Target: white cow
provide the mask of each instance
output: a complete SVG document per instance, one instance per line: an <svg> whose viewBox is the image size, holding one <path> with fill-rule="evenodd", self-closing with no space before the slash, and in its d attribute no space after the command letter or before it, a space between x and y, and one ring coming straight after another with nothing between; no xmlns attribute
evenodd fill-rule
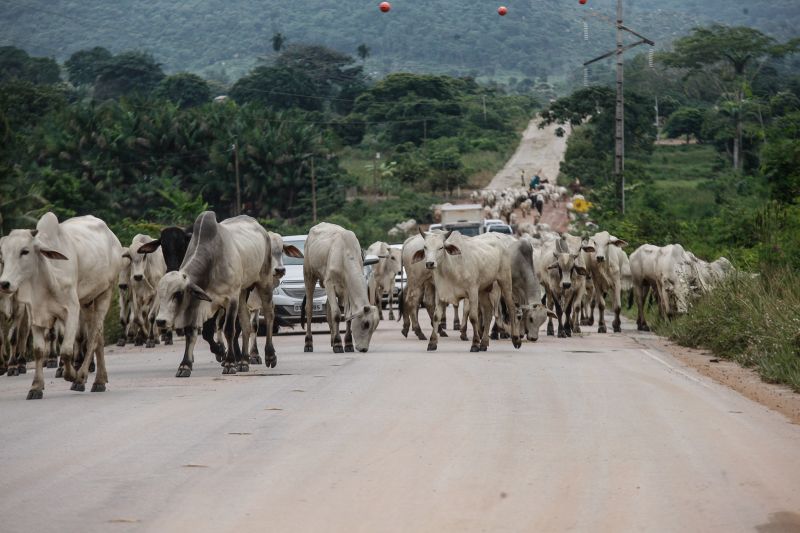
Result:
<svg viewBox="0 0 800 533"><path fill-rule="evenodd" d="M139 254L139 249L142 245L155 241L152 237L142 234L136 234L127 250L123 254L123 259L130 262L130 274L129 285L132 314L132 325L135 332L135 342L137 346L145 344L147 348L154 348L157 342L157 331L154 325L156 307L156 289L159 282L166 272L166 265L161 248L147 254Z"/></svg>
<svg viewBox="0 0 800 533"><path fill-rule="evenodd" d="M128 254L129 248L123 248L123 260L122 267L118 276L118 293L119 321L121 329L120 337L118 339L116 345L122 348L129 341L133 339L130 330L132 315L132 309L130 291L130 285L131 261Z"/></svg>
<svg viewBox="0 0 800 533"><path fill-rule="evenodd" d="M72 390L84 391L93 355L97 360L97 372L92 392L105 391L108 380L103 351L103 324L122 265L122 248L117 238L104 222L92 216L75 217L60 223L54 213L45 213L38 222L35 230L14 230L3 240L0 251L5 266L0 281L0 291L16 295L20 302L30 308L34 354L36 363L35 376L27 399L42 399L44 386L43 365L46 355L48 332L54 329L57 320L64 324L60 355L64 364L64 378L73 383ZM83 337L87 345L86 356L77 374L72 363L79 334Z"/></svg>
<svg viewBox="0 0 800 533"><path fill-rule="evenodd" d="M234 374L238 371L245 372L249 370L249 358L243 355L236 338L236 319L240 322L243 345L248 348L251 331L250 319L246 303L247 292L252 289L259 292L262 303L271 302L272 260L270 240L266 231L253 217L239 216L217 223L215 212L207 211L197 216L185 256L179 270L166 273L158 285L158 312L155 324L162 329L183 328L186 339L184 355L175 377L190 377L194 360L193 350L197 339L197 330L209 319L222 313L225 320L223 328L226 345L222 374ZM277 362L276 358L264 363L274 367Z"/></svg>
<svg viewBox="0 0 800 533"><path fill-rule="evenodd" d="M573 327L573 313L575 305L580 303L581 289L585 284L585 279L587 272L580 259L580 250L572 250L566 239L561 239L557 241L549 241L543 244L542 248L534 250L534 264L536 271L540 274L542 283L544 287L549 307L554 307L558 321L558 337L563 338L572 336ZM552 323L548 322L548 335L554 335Z"/></svg>
<svg viewBox="0 0 800 533"><path fill-rule="evenodd" d="M354 233L337 225L328 223L321 223L311 228L305 246L305 258L303 268L306 293L303 320L306 324L305 352L313 352L313 341L311 333L311 321L314 289L317 282L327 291L327 318L331 333L331 345L335 353L346 351L351 352L355 349L367 353L372 335L378 325L379 317L378 309L369 302L366 281L363 274L363 263L361 247ZM339 332L339 324L343 319L347 324L344 349Z"/></svg>
<svg viewBox="0 0 800 533"><path fill-rule="evenodd" d="M387 243L381 241L377 241L370 245L366 253L370 255L374 255L378 257L379 261L373 268L372 275L368 284L368 292L370 303L378 308L381 321L383 319L382 304L382 295L388 292L389 320L394 320L393 305L393 295L395 284L395 278L401 267L402 260L400 251L390 248Z"/></svg>
<svg viewBox="0 0 800 533"><path fill-rule="evenodd" d="M433 320L435 304L435 288L433 284L433 275L431 271L426 269L422 262L413 263L412 259L414 254L420 250L424 250L424 239L420 234L407 238L403 245L402 252L402 262L406 277L406 282L400 295L399 312L403 321L401 332L406 338L410 327L419 340L428 340L419 325L418 318L419 308L421 304L427 311L432 324ZM439 336L448 337L443 323L439 331Z"/></svg>
<svg viewBox="0 0 800 533"><path fill-rule="evenodd" d="M606 333L607 329L604 315L606 294L611 295L612 308L615 315L612 325L614 332L621 332L620 314L621 310L621 291L630 289L630 269L628 257L622 249L628 242L609 234L606 230L589 237L588 244L583 246L587 266L592 280L596 303L598 308L598 333Z"/></svg>
<svg viewBox="0 0 800 533"><path fill-rule="evenodd" d="M414 253L413 263L425 261L426 268L433 271L434 284L436 288L437 301L433 327L428 346L429 352L438 348L438 329L443 317L446 304L456 305L464 298L470 301L469 318L473 328L472 352L484 351L488 348L490 323L493 312L490 296L494 283L498 283L510 316L516 316L516 308L512 295L512 281L510 259L500 239L469 239L453 231L446 233L429 233L425 238L425 249ZM512 320L512 343L518 349L521 345L517 322ZM479 307L483 314L483 325L478 325Z"/></svg>

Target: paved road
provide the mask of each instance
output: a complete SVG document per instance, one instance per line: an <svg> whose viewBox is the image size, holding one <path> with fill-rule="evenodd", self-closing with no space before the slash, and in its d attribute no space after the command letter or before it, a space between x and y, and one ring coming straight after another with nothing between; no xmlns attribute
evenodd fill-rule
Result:
<svg viewBox="0 0 800 533"><path fill-rule="evenodd" d="M105 394L74 393L49 370L44 401L24 401L30 379L0 377L0 410L6 418L0 429L0 513L3 532L92 531L562 531L789 531L800 524L800 471L800 429L777 414L683 368L668 355L646 348L647 336L594 334L566 340L544 338L515 352L508 341L491 344L489 353L471 354L454 336L441 341L438 353L425 353L425 342L402 339L395 324L383 322L368 354L332 354L323 335L315 336L317 353L302 353L302 336L280 336L278 368L225 377L203 348L191 379L174 379L181 347L115 350L109 357L110 388Z"/></svg>
<svg viewBox="0 0 800 533"><path fill-rule="evenodd" d="M501 171L495 176L486 189L502 189L506 187L516 187L521 185L520 175L524 169L527 185L532 177L532 173L537 173L543 178L547 178L554 183L560 172L560 164L564 157L568 137L571 130L569 126L564 126L567 134L562 137L555 136L556 124L539 130L538 123L540 119L536 117L529 124L523 135L516 152Z"/></svg>

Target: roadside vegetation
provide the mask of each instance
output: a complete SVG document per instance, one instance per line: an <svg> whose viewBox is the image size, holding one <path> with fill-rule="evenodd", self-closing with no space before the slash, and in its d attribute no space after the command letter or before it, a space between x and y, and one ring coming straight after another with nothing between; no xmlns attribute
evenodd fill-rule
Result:
<svg viewBox="0 0 800 533"><path fill-rule="evenodd" d="M800 390L800 296L797 273L800 269L800 67L797 40L781 43L753 29L714 26L699 29L676 41L673 52L656 54L656 68L650 68L644 55L633 59L626 64L626 212L620 214L620 188L613 175L613 140L614 93L611 85L590 86L558 100L543 113L548 122L570 122L577 128L570 140L561 175L565 183L578 179L590 188L589 199L595 206L590 216L603 228L630 242L629 253L645 242L661 246L677 242L707 261L725 255L741 272L695 303L689 314L670 323L653 319L654 329L686 346L709 348L714 354L756 368L764 379ZM656 144L654 102L659 97L661 136L678 140L678 144Z"/></svg>

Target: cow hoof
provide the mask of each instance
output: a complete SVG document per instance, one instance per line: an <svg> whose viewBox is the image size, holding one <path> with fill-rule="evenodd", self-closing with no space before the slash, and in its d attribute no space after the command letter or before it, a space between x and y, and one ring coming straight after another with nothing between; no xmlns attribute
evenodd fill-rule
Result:
<svg viewBox="0 0 800 533"><path fill-rule="evenodd" d="M5 375L8 369L6 368L8 367L0 367L0 376Z"/></svg>
<svg viewBox="0 0 800 533"><path fill-rule="evenodd" d="M498 340L499 336L497 332L492 332L490 335L490 340Z"/></svg>
<svg viewBox="0 0 800 533"><path fill-rule="evenodd" d="M449 336L445 330L443 329L442 328L439 332L439 336L441 337L445 337L445 338Z"/></svg>
<svg viewBox="0 0 800 533"><path fill-rule="evenodd" d="M613 328L613 332L616 333L621 333L622 331L620 326L614 326Z"/></svg>
<svg viewBox="0 0 800 533"><path fill-rule="evenodd" d="M236 368L236 371L241 372L249 372L249 364L247 363L239 363Z"/></svg>
<svg viewBox="0 0 800 533"><path fill-rule="evenodd" d="M580 321L580 325L582 326L586 326L590 325L587 319L581 319Z"/></svg>
<svg viewBox="0 0 800 533"><path fill-rule="evenodd" d="M257 355L250 355L249 359L249 363L254 365L258 364L259 366L263 362L260 356L260 355L255 354Z"/></svg>
<svg viewBox="0 0 800 533"><path fill-rule="evenodd" d="M8 368L7 374L9 377L13 377L18 375L19 371L18 372L18 368L14 367L9 367L11 368Z"/></svg>
<svg viewBox="0 0 800 533"><path fill-rule="evenodd" d="M313 346L311 345L305 345L304 348L304 352L308 353L309 352L313 352Z"/></svg>
<svg viewBox="0 0 800 533"><path fill-rule="evenodd" d="M156 343L153 341L147 341L147 344L146 342L145 347L149 349L154 348L155 348Z"/></svg>
<svg viewBox="0 0 800 533"><path fill-rule="evenodd" d="M334 346L333 349L334 353L343 353L344 351L343 347L336 345L338 346Z"/></svg>
<svg viewBox="0 0 800 533"><path fill-rule="evenodd" d="M116 346L120 347L124 347L126 343L126 340L123 338L117 339Z"/></svg>
<svg viewBox="0 0 800 533"><path fill-rule="evenodd" d="M74 381L70 388L70 390L74 391L83 392L85 391L85 385L81 383L75 382Z"/></svg>
<svg viewBox="0 0 800 533"><path fill-rule="evenodd" d="M144 345L144 342L139 340L137 340L134 342L134 346L139 347Z"/></svg>
<svg viewBox="0 0 800 533"><path fill-rule="evenodd" d="M345 352L354 352L354 347L352 345L349 345L345 346Z"/></svg>
<svg viewBox="0 0 800 533"><path fill-rule="evenodd" d="M437 344L429 341L429 343L427 347L427 351L436 351L437 349Z"/></svg>
<svg viewBox="0 0 800 533"><path fill-rule="evenodd" d="M518 337L516 337L512 339L512 343L515 349L520 349L522 345L521 339Z"/></svg>
<svg viewBox="0 0 800 533"><path fill-rule="evenodd" d="M460 336L460 340L463 341L469 341L469 337L465 334L467 333L462 333Z"/></svg>
<svg viewBox="0 0 800 533"><path fill-rule="evenodd" d="M504 332L500 333L500 339L506 340L510 338L510 336L508 333Z"/></svg>
<svg viewBox="0 0 800 533"><path fill-rule="evenodd" d="M63 367L59 367L56 371L55 374L55 378L63 378L64 374L64 370Z"/></svg>
<svg viewBox="0 0 800 533"><path fill-rule="evenodd" d="M43 399L43 391L41 390L29 390L29 392L26 399L29 400Z"/></svg>
<svg viewBox="0 0 800 533"><path fill-rule="evenodd" d="M480 346L480 351L483 352L487 351L488 349L488 345L485 346L483 345Z"/></svg>
<svg viewBox="0 0 800 533"><path fill-rule="evenodd" d="M607 333L607 329L605 325L603 325L598 327L598 333Z"/></svg>
<svg viewBox="0 0 800 533"><path fill-rule="evenodd" d="M96 371L96 366L94 361L92 361L89 366L89 372L92 373Z"/></svg>
<svg viewBox="0 0 800 533"><path fill-rule="evenodd" d="M94 383L91 389L91 392L106 392L106 385L104 384L98 383Z"/></svg>
<svg viewBox="0 0 800 533"><path fill-rule="evenodd" d="M390 321L394 321L395 319L395 315L392 313L389 314L389 319Z"/></svg>
<svg viewBox="0 0 800 533"><path fill-rule="evenodd" d="M572 336L572 330L565 330L565 334L567 338L571 338Z"/></svg>
<svg viewBox="0 0 800 533"><path fill-rule="evenodd" d="M472 345L470 349L470 352L478 352L480 351L480 347L477 345Z"/></svg>
<svg viewBox="0 0 800 533"><path fill-rule="evenodd" d="M277 364L277 356L273 354L274 355L268 356L267 356L265 364L267 366L270 368L275 368Z"/></svg>
<svg viewBox="0 0 800 533"><path fill-rule="evenodd" d="M164 345L173 345L173 341L172 337L169 337L164 340Z"/></svg>
<svg viewBox="0 0 800 533"><path fill-rule="evenodd" d="M416 330L415 333L418 339L423 341L428 339L427 338L421 330Z"/></svg>
<svg viewBox="0 0 800 533"><path fill-rule="evenodd" d="M401 333L406 339L408 336L409 328L407 327L405 327L401 329Z"/></svg>
<svg viewBox="0 0 800 533"><path fill-rule="evenodd" d="M47 362L46 367L49 369L58 367L58 363L56 359L49 359Z"/></svg>
<svg viewBox="0 0 800 533"><path fill-rule="evenodd" d="M460 323L458 322L454 322L453 327L453 331L459 331L461 328Z"/></svg>
<svg viewBox="0 0 800 533"><path fill-rule="evenodd" d="M224 375L231 375L236 374L236 370L237 369L232 366L227 366L229 367L224 367L222 373Z"/></svg>
<svg viewBox="0 0 800 533"><path fill-rule="evenodd" d="M558 334L558 338L567 338L567 336L565 332L559 332Z"/></svg>
<svg viewBox="0 0 800 533"><path fill-rule="evenodd" d="M27 369L26 366L22 365L18 367L18 375L26 374L27 373Z"/></svg>
<svg viewBox="0 0 800 533"><path fill-rule="evenodd" d="M650 332L651 331L648 325L644 324L646 325L641 325L636 328L640 331L646 332Z"/></svg>
<svg viewBox="0 0 800 533"><path fill-rule="evenodd" d="M547 336L554 336L555 334L555 332L553 328L552 327L548 327L547 330Z"/></svg>
<svg viewBox="0 0 800 533"><path fill-rule="evenodd" d="M175 377L178 378L187 378L191 376L191 369L185 368L179 368L177 372Z"/></svg>

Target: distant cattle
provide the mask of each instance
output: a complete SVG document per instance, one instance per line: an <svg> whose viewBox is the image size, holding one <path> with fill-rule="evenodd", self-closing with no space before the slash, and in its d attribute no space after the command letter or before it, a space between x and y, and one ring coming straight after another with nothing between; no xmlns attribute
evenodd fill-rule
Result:
<svg viewBox="0 0 800 533"><path fill-rule="evenodd" d="M337 225L328 223L320 223L310 229L305 246L305 258L303 268L306 293L304 311L306 331L304 351L309 352L313 351L313 339L311 333L311 323L314 288L318 282L326 291L328 300L327 317L331 333L331 345L335 353L356 350L367 353L373 332L377 327L379 319L378 309L369 302L366 281L363 274L363 263L361 247L354 233ZM339 325L341 321L347 322L344 349L339 332Z"/></svg>
<svg viewBox="0 0 800 533"><path fill-rule="evenodd" d="M13 230L0 244L0 256L5 264L0 279L0 292L16 294L20 303L29 306L36 371L28 399L42 399L44 389L43 366L47 348L47 336L59 320L64 326L60 354L64 364L64 378L73 382L72 390L83 391L93 356L97 361L97 372L92 392L104 391L108 380L104 357L103 325L122 264L122 246L104 222L92 216L75 217L60 223L54 213L45 213L38 222L35 230ZM86 356L77 373L72 364L79 335L86 341Z"/></svg>

